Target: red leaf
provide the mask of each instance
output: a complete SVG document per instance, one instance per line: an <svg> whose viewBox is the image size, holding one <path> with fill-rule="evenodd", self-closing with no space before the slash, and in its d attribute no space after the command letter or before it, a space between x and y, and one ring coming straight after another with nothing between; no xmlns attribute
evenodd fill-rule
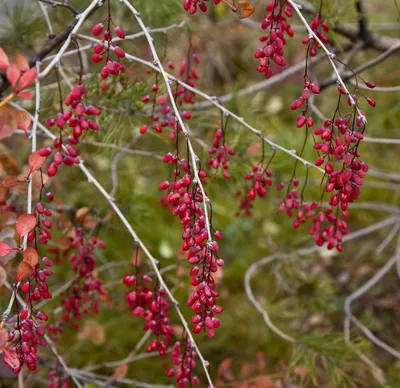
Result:
<svg viewBox="0 0 400 388"><path fill-rule="evenodd" d="M114 380L118 380L124 378L128 372L129 368L128 364L120 364L114 371L114 372L111 378Z"/></svg>
<svg viewBox="0 0 400 388"><path fill-rule="evenodd" d="M32 172L36 170L39 170L44 164L46 160L46 157L42 157L39 153L39 151L35 151L30 154L28 161L30 169L30 172Z"/></svg>
<svg viewBox="0 0 400 388"><path fill-rule="evenodd" d="M19 238L20 238L27 234L35 228L36 224L36 218L34 215L30 214L25 214L20 216L17 220L16 224L16 228Z"/></svg>
<svg viewBox="0 0 400 388"><path fill-rule="evenodd" d="M17 249L13 248L6 244L2 242L0 242L0 257L4 257L6 256L13 251Z"/></svg>
<svg viewBox="0 0 400 388"><path fill-rule="evenodd" d="M21 71L24 72L28 71L30 67L28 61L22 54L18 53L14 56L13 61L13 63L16 64Z"/></svg>
<svg viewBox="0 0 400 388"><path fill-rule="evenodd" d="M13 88L14 88L17 82L20 77L21 73L19 69L16 64L11 64L8 68L6 74L8 80Z"/></svg>
<svg viewBox="0 0 400 388"><path fill-rule="evenodd" d="M18 357L18 354L13 350L7 347L4 347L2 350L5 363L12 369L15 370L19 368L20 366L20 361Z"/></svg>
<svg viewBox="0 0 400 388"><path fill-rule="evenodd" d="M9 65L9 61L8 57L2 48L0 48L0 70L5 70L7 69Z"/></svg>
<svg viewBox="0 0 400 388"><path fill-rule="evenodd" d="M217 376L219 377L223 376L224 379L230 381L234 380L234 377L231 369L232 359L230 358L223 360L218 367L217 372Z"/></svg>
<svg viewBox="0 0 400 388"><path fill-rule="evenodd" d="M0 349L3 349L6 344L7 344L8 340L8 332L3 328L1 328L0 331Z"/></svg>
<svg viewBox="0 0 400 388"><path fill-rule="evenodd" d="M24 99L31 99L33 97L33 93L29 91L26 91L18 93L17 97Z"/></svg>
<svg viewBox="0 0 400 388"><path fill-rule="evenodd" d="M37 74L37 72L36 68L32 68L22 75L19 81L17 91L18 92L22 90L27 87L35 81Z"/></svg>
<svg viewBox="0 0 400 388"><path fill-rule="evenodd" d="M38 260L39 256L37 251L33 248L29 247L25 249L25 250L23 253L23 261L28 264L33 268L38 264Z"/></svg>
<svg viewBox="0 0 400 388"><path fill-rule="evenodd" d="M16 282L17 283L21 282L23 280L29 276L33 270L32 266L26 262L25 261L21 261L23 262L20 262L17 269Z"/></svg>

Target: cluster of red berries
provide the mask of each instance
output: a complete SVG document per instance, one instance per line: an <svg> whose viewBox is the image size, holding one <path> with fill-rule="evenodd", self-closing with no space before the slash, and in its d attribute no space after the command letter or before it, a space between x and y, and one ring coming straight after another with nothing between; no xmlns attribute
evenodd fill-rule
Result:
<svg viewBox="0 0 400 388"><path fill-rule="evenodd" d="M325 44L329 43L329 39L326 34L329 30L329 25L327 21L322 19L320 13L317 13L314 17L312 22L309 25L315 34L321 41L321 42ZM309 50L310 57L314 57L319 49L321 49L321 46L319 42L315 41L315 39L309 36L308 36L303 39L302 43L307 45L311 43Z"/></svg>
<svg viewBox="0 0 400 388"><path fill-rule="evenodd" d="M152 111L151 115L152 119L152 128L158 133L162 133L164 127L165 128L170 127L170 131L169 136L171 140L175 140L177 131L181 131L180 125L177 121L172 107L168 101L168 95L165 93L159 94L160 89L158 84L158 80L156 75L156 82L153 84L151 89L152 95L145 95L141 98L141 102L145 104L152 101ZM196 68L192 64L193 60L197 64L201 62L197 54L192 54L189 63L186 61L182 61L179 67L178 79L193 87L195 86L195 81L199 80L199 75ZM173 94L176 104L179 106L183 104L193 104L194 102L195 93L188 90L184 87L178 85ZM182 113L182 118L186 120L191 120L191 113L187 110ZM139 130L141 134L145 134L148 129L148 125L142 125ZM175 67L172 62L168 62L168 68L173 71ZM151 74L151 69L149 69L148 74Z"/></svg>
<svg viewBox="0 0 400 388"><path fill-rule="evenodd" d="M209 1L207 0L184 0L183 5L184 9L190 13L191 14L195 14L198 8L203 12L207 12L207 6L205 2ZM215 5L219 4L222 0L212 0Z"/></svg>
<svg viewBox="0 0 400 388"><path fill-rule="evenodd" d="M215 134L215 137L213 141L212 146L208 151L210 155L215 155L215 157L209 159L208 163L211 168L217 169L221 166L223 172L223 176L227 179L232 178L228 170L229 169L228 162L231 156L234 156L235 154L234 150L230 148L228 144L225 141L225 134L222 129L218 129Z"/></svg>
<svg viewBox="0 0 400 388"><path fill-rule="evenodd" d="M49 241L52 237L52 234L49 229L51 229L52 225L51 219L47 218L52 216L52 212L41 203L43 202L38 202L36 205L34 214L37 219L37 224L35 229L28 234L28 242L34 242L36 235L36 230L38 230L40 236L38 241L42 244L47 245ZM52 201L54 197L50 192L45 195L49 201Z"/></svg>
<svg viewBox="0 0 400 388"><path fill-rule="evenodd" d="M11 368L14 374L18 374L21 370L23 365L26 364L29 370L34 371L39 360L39 356L37 354L37 346L46 346L46 341L43 337L46 332L44 326L37 321L47 321L48 319L47 315L40 311L34 313L27 308L24 308L19 312L17 320L14 324L12 329L9 333L8 343L16 339L18 343L11 347L7 348L6 352L3 351L4 360Z"/></svg>
<svg viewBox="0 0 400 388"><path fill-rule="evenodd" d="M285 34L291 37L294 35L293 31L286 18L292 17L292 7L290 3L286 1L276 0L272 0L267 4L266 9L267 13L261 24L262 29L265 30L269 29L269 33L260 37L260 42L263 42L263 47L256 51L255 56L256 59L260 59L260 64L258 68L258 72L265 73L266 78L270 78L272 74L271 66L274 62L277 66L282 67L286 65L286 62L284 58L284 47L286 43Z"/></svg>
<svg viewBox="0 0 400 388"><path fill-rule="evenodd" d="M188 161L183 158L179 160L177 156L169 153L164 156L164 162L175 164L173 181L165 181L160 184L160 190L169 190L165 200L173 215L178 216L184 229L182 236L183 241L181 249L188 253L188 262L193 266L189 272L192 277L191 283L195 288L188 299L187 303L197 315L193 316L192 321L195 325L193 332L198 333L205 329L210 337L214 336L214 329L220 327L220 321L213 315L222 312L222 308L216 305L218 294L212 273L218 272L218 267L224 266L224 261L218 257L219 245L210 236L211 225L207 225L206 217L203 206L204 200L202 193L196 181L193 177L193 171ZM204 179L208 175L201 169L198 174L200 179ZM222 232L215 231L214 236L218 239L222 238ZM185 174L182 178L178 179L181 173L181 168Z"/></svg>
<svg viewBox="0 0 400 388"><path fill-rule="evenodd" d="M172 359L177 368L171 368L167 370L167 376L173 376L175 375L178 386L178 388L183 388L195 386L200 386L200 381L197 376L193 376L193 372L192 372L196 365L195 359L197 355L193 349L190 340L185 336L183 343L179 342L176 342L173 347L172 354Z"/></svg>
<svg viewBox="0 0 400 388"><path fill-rule="evenodd" d="M101 78L106 79L110 75L116 76L120 74L120 72L125 70L124 66L120 62L112 60L110 56L110 51L114 52L115 56L119 59L126 57L123 49L114 43L112 33L110 29L111 23L114 24L110 16L107 17L107 26L105 29L103 23L99 23L94 26L92 30L92 35L96 37L103 35L102 42L98 42L94 47L94 53L91 58L94 63L100 63L105 59L105 63L100 72ZM125 31L120 27L114 25L114 31L117 37L123 40L125 37Z"/></svg>
<svg viewBox="0 0 400 388"><path fill-rule="evenodd" d="M252 215L253 202L257 197L264 197L268 192L268 187L272 185L272 179L273 173L268 168L264 168L261 163L253 166L252 171L245 176L246 181L251 181L251 185L247 192L247 194L242 197L240 201L239 210L234 214L238 216L242 210L248 215ZM242 194L239 190L238 195Z"/></svg>
<svg viewBox="0 0 400 388"><path fill-rule="evenodd" d="M69 257L73 271L77 274L69 290L62 294L64 297L61 303L64 310L62 319L68 326L79 330L79 325L77 322L82 319L82 314L88 315L90 310L96 315L98 312L99 298L106 294L102 287L102 281L95 275L96 262L96 258L92 252L97 248L104 249L106 244L95 236L89 238L85 236L82 228L76 228L76 232L74 237L71 242L71 248L77 252L72 252Z"/></svg>
<svg viewBox="0 0 400 388"><path fill-rule="evenodd" d="M301 195L299 195L298 191L295 187L287 193L284 199L282 199L279 208L279 212L286 212L287 216L292 217L293 215L297 216L293 222L293 228L298 229L301 224L305 224L307 220L314 217L314 211L317 207L318 203L314 201L313 203L304 202ZM293 186L298 187L299 181L295 178L292 180Z"/></svg>
<svg viewBox="0 0 400 388"><path fill-rule="evenodd" d="M82 83L78 83L65 98L65 104L72 108L58 113L55 118L51 118L46 121L46 125L49 127L55 126L59 128L60 132L60 136L54 140L53 147L45 147L39 150L39 155L43 157L49 157L54 151L53 160L47 168L47 174L52 177L56 175L58 171L58 167L62 164L69 166L79 163L79 150L73 147L79 143L79 139L85 130L90 129L96 131L99 129L98 123L89 117L100 115L101 111L98 107L91 105L85 106L82 100L85 93L85 88ZM63 148L63 137L62 132L66 126L73 129L72 134L67 137L68 142Z"/></svg>
<svg viewBox="0 0 400 388"><path fill-rule="evenodd" d="M127 287L135 286L135 290L128 292L126 299L132 312L133 316L145 317L146 323L143 328L146 331L151 330L156 337L147 348L147 352L158 350L160 356L164 356L168 348L168 343L171 341L174 331L170 323L170 312L171 302L166 297L166 292L157 286L154 292L146 285L152 283L152 278L147 275L133 275L129 274L124 277L123 282Z"/></svg>
<svg viewBox="0 0 400 388"><path fill-rule="evenodd" d="M71 386L70 380L69 376L65 376L63 372L63 368L60 362L57 360L56 362L55 369L51 370L48 374L48 379L49 377L50 383L48 384L48 388L70 388Z"/></svg>

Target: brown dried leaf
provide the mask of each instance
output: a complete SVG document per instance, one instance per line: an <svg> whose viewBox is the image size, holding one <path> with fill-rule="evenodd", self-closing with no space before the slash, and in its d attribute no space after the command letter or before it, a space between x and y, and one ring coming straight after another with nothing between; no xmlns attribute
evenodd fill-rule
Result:
<svg viewBox="0 0 400 388"><path fill-rule="evenodd" d="M24 72L30 69L28 61L22 54L18 53L14 56L13 63L16 64L19 69Z"/></svg>
<svg viewBox="0 0 400 388"><path fill-rule="evenodd" d="M92 319L87 319L89 320L86 320L82 329L78 334L78 338L82 340L89 339L94 345L99 346L103 345L105 342L106 337L105 336L105 331L103 325L102 325L98 322Z"/></svg>
<svg viewBox="0 0 400 388"><path fill-rule="evenodd" d="M39 261L39 257L38 253L35 248L27 247L23 253L23 261L30 265L33 269L37 265Z"/></svg>
<svg viewBox="0 0 400 388"><path fill-rule="evenodd" d="M2 267L0 267L0 287L2 287L5 283L7 279L7 274L4 268Z"/></svg>
<svg viewBox="0 0 400 388"><path fill-rule="evenodd" d="M8 340L8 332L3 328L1 328L0 331L0 349L3 349L6 344L7 344Z"/></svg>
<svg viewBox="0 0 400 388"><path fill-rule="evenodd" d="M124 378L128 372L129 368L129 365L125 363L116 367L113 374L111 378L114 380L118 380Z"/></svg>
<svg viewBox="0 0 400 388"><path fill-rule="evenodd" d="M16 283L18 283L28 277L33 270L33 268L27 263L23 261L21 261L18 266L17 271L16 279Z"/></svg>
<svg viewBox="0 0 400 388"><path fill-rule="evenodd" d="M31 119L27 112L17 109L13 107L8 104L0 107L0 140L7 137L11 136L16 129L20 128L27 132L31 123Z"/></svg>
<svg viewBox="0 0 400 388"><path fill-rule="evenodd" d="M3 182L3 186L10 189L10 191L16 192L21 194L27 196L28 190L27 178L29 175L29 170L22 173L17 176L7 176ZM42 185L42 176L43 178L43 184L46 184L48 180L48 176L45 174L41 174L40 171L34 171L31 175L32 183L32 187L33 197L37 197L40 193Z"/></svg>
<svg viewBox="0 0 400 388"><path fill-rule="evenodd" d="M87 207L83 207L79 209L76 212L76 218L80 221L87 215L90 209Z"/></svg>
<svg viewBox="0 0 400 388"><path fill-rule="evenodd" d="M71 241L68 235L66 234L62 234L64 235L59 236L56 244L58 248L62 251L65 251L69 249L71 245Z"/></svg>
<svg viewBox="0 0 400 388"><path fill-rule="evenodd" d="M96 227L97 223L95 218L89 215L86 215L82 221L82 226L87 229L92 229Z"/></svg>
<svg viewBox="0 0 400 388"><path fill-rule="evenodd" d="M253 4L252 4L250 0L233 0L233 3L236 8L236 12L239 18L242 19L247 18L253 14L255 10L255 8Z"/></svg>

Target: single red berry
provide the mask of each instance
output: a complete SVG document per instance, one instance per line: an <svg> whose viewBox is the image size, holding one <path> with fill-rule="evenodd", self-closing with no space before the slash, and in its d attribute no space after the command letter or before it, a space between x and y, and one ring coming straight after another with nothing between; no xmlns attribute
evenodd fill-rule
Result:
<svg viewBox="0 0 400 388"><path fill-rule="evenodd" d="M118 37L122 39L126 38L125 37L125 33L124 30L120 27L117 26L115 29L115 32Z"/></svg>
<svg viewBox="0 0 400 388"><path fill-rule="evenodd" d="M102 23L100 23L96 24L92 29L92 32L93 36L99 36L103 31L104 27Z"/></svg>

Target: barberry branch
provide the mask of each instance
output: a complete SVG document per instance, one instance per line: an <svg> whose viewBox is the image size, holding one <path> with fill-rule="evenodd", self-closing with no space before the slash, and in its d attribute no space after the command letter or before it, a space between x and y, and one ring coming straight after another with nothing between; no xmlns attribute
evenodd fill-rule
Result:
<svg viewBox="0 0 400 388"><path fill-rule="evenodd" d="M208 371L208 367L209 363L206 361L201 353L197 344L194 339L188 324L179 306L179 302L175 298L166 284L159 269L159 261L155 259L138 236L120 209L115 203L114 199L111 197L103 187L95 178L85 166L83 161L81 159L78 166L86 176L89 182L94 184L95 186L108 202L120 219L133 238L135 243L139 246L148 258L158 279L161 288L165 290L167 294L174 306L185 330L197 354L208 379L211 388L213 386L212 381ZM45 126L40 123L37 124L45 135L54 140L57 137L49 131Z"/></svg>
<svg viewBox="0 0 400 388"><path fill-rule="evenodd" d="M48 75L48 74L52 69L59 61L71 42L72 36L76 34L83 23L90 14L95 9L103 4L102 0L93 0L89 6L81 13L76 16L78 20L77 22L67 36L62 46L55 57L52 60L48 66L39 74L39 78L43 78Z"/></svg>
<svg viewBox="0 0 400 388"><path fill-rule="evenodd" d="M309 25L307 21L304 17L300 10L301 6L292 0L287 0L289 4L293 5L293 8L306 28L309 34L314 40L318 42L318 43L326 54L337 77L337 81L343 88L347 95L352 106L354 106L356 110L358 115L364 119L364 122L366 122L366 118L364 114L359 110L357 103L352 96L348 90L340 74L334 61L336 57L336 55L330 51L328 49L326 46L312 29Z"/></svg>
<svg viewBox="0 0 400 388"><path fill-rule="evenodd" d="M261 131L248 124L242 117L240 117L219 103L217 98L209 95L189 85L164 71L168 80L178 83L186 89L202 97L210 102L214 106L224 113L225 117L231 117L259 137L273 149L277 149L300 161L303 165L311 167L324 174L324 170L320 168L313 163L306 160L297 155L295 150L289 150L272 141L263 135ZM141 58L126 53L126 59L140 63L156 71L161 72L161 70L156 65ZM83 39L95 42L100 42L97 39L87 36L79 34L77 37Z"/></svg>
<svg viewBox="0 0 400 388"><path fill-rule="evenodd" d="M198 166L200 160L195 153L192 144L188 130L186 128L176 104L174 95L171 88L171 82L158 55L153 43L153 39L148 31L141 18L140 14L132 5L128 0L121 0L132 12L145 36L151 51L154 60L153 64L158 68L164 80L165 84L175 116L182 130L186 138L192 162L192 166L196 182L202 194L204 213L206 224L206 229L208 233L208 241L210 245L212 242L212 233L208 209L208 205L210 201L205 191L199 175L199 170ZM206 369L206 375L212 387L212 382Z"/></svg>

